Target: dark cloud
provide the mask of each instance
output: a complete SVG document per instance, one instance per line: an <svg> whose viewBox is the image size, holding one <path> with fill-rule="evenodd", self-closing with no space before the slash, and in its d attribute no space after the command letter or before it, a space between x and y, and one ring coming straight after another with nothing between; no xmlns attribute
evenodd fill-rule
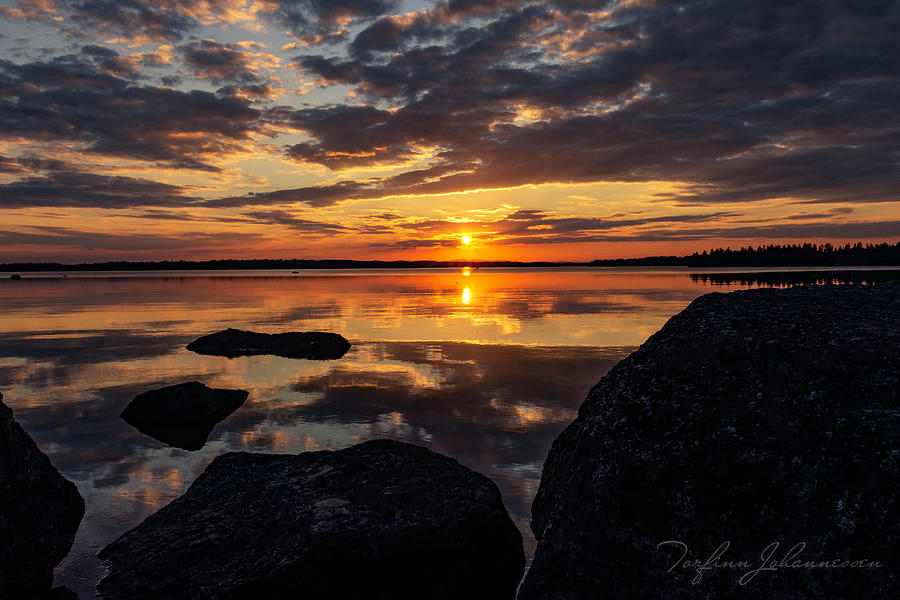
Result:
<svg viewBox="0 0 900 600"><path fill-rule="evenodd" d="M700 235L701 239L714 237L722 239L730 238L741 239L779 239L783 238L806 239L826 238L835 239L871 239L891 237L896 237L900 231L900 220L878 222L794 223L787 223L741 227L722 227L682 232L688 236L692 233Z"/></svg>
<svg viewBox="0 0 900 600"><path fill-rule="evenodd" d="M222 44L212 40L195 40L179 47L186 65L192 69L196 77L203 79L210 79L217 82L229 82L248 85L263 83L263 78L260 68L256 63L260 56L257 52L265 48L260 44L232 43Z"/></svg>
<svg viewBox="0 0 900 600"><path fill-rule="evenodd" d="M148 2L144 0L64 0L64 4L72 11L70 18L84 30L91 31L97 29L125 35L139 35L154 39L165 39L172 40L180 38L184 33L197 25L197 21L183 9L191 5L183 0L178 0L163 2Z"/></svg>
<svg viewBox="0 0 900 600"><path fill-rule="evenodd" d="M409 158L420 147L441 147L434 167L446 169L444 175L370 182L365 197L398 193L434 193L551 182L683 181L684 189L659 199L686 205L759 201L778 197L810 202L896 202L900 140L895 108L900 98L900 58L894 37L900 25L900 7L891 1L856 4L812 0L741 2L648 2L490 3L491 13L470 3L449 3L410 19L384 17L358 35L351 48L352 58L298 57L297 65L328 83L353 84L372 104L299 110L284 120L313 138L288 149L289 156L335 169ZM609 16L590 12L608 8Z"/></svg>
<svg viewBox="0 0 900 600"><path fill-rule="evenodd" d="M218 94L224 96L236 96L257 99L268 99L277 95L281 90L274 86L271 80L264 83L249 83L242 85L227 85L217 90Z"/></svg>
<svg viewBox="0 0 900 600"><path fill-rule="evenodd" d="M144 40L165 40L172 41L180 39L188 32L200 26L203 17L221 17L237 3L232 0L225 0L200 4L191 0L166 0L154 2L149 0L18 0L16 9L0 8L5 17L23 20L46 21L55 21L62 24L62 29L72 35L82 37L118 35L127 39Z"/></svg>
<svg viewBox="0 0 900 600"><path fill-rule="evenodd" d="M179 168L216 171L218 160L277 130L304 135L283 149L290 159L339 171L359 167L398 167L391 175L358 179L336 177L325 184L210 200L204 207L256 207L300 202L316 208L354 200L557 183L632 182L660 181L680 184L656 198L661 203L689 206L730 205L778 199L811 204L896 202L900 170L900 133L895 112L900 99L900 57L895 39L900 26L900 6L895 2L844 3L818 0L555 1L449 0L414 13L392 14L400 4L385 0L281 0L257 5L256 16L282 24L309 44L345 38L345 44L297 57L294 64L324 85L352 86L356 93L344 103L257 108L252 101L278 94L253 44L190 40L177 46L186 66L220 88L218 94L144 85L138 67L169 60L151 53L125 57L104 46L86 45L76 54L21 64L0 60L0 135L33 142L56 140L82 145L94 153ZM235 0L213 3L63 0L54 3L23 1L3 13L12 18L67 18L69 25L176 40L200 23L247 7ZM652 229L654 223L635 216L631 225L543 215L543 224L503 223L507 237L606 236L617 227ZM52 183L60 168L45 176L7 158L0 170L25 174L11 191ZM363 231L386 234L392 226L377 222ZM166 84L180 83L169 73Z"/></svg>
<svg viewBox="0 0 900 600"><path fill-rule="evenodd" d="M492 240L492 245L509 244L540 244L563 243L604 242L662 242L736 239L766 239L775 240L784 239L805 240L816 239L859 240L895 237L900 229L900 221L882 221L880 222L839 222L783 223L763 225L743 226L722 225L711 227L671 227L644 229L633 231L613 231L583 235L559 235L551 237L532 235L527 235L512 237L505 240Z"/></svg>
<svg viewBox="0 0 900 600"><path fill-rule="evenodd" d="M35 140L66 140L85 144L89 151L105 155L162 163L168 167L205 170L219 170L209 161L237 150L264 126L257 120L261 113L244 98L218 95L201 91L184 92L162 87L135 84L89 62L68 55L48 61L22 64L0 61L0 134L8 137ZM116 58L91 48L92 57Z"/></svg>
<svg viewBox="0 0 900 600"><path fill-rule="evenodd" d="M184 210L147 209L137 214L122 215L136 218L156 220L183 221L203 222L212 223L251 223L250 219L235 217L227 217L219 215L212 217L206 217L192 214Z"/></svg>
<svg viewBox="0 0 900 600"><path fill-rule="evenodd" d="M397 8L399 0L268 0L258 6L249 5L245 0L218 0L214 2L197 2L193 0L165 0L161 1L141 0L18 0L16 8L0 7L0 14L12 19L43 21L57 20L65 23L64 27L70 34L82 36L114 34L133 39L167 40L172 41L182 39L185 35L212 20L227 22L232 11L255 9L255 16L285 27L308 42L332 41L346 35L348 26L352 21L371 19Z"/></svg>
<svg viewBox="0 0 900 600"><path fill-rule="evenodd" d="M438 239L402 239L400 240L385 242L376 242L369 245L373 247L401 249L434 248L448 248L460 246L458 240Z"/></svg>
<svg viewBox="0 0 900 600"><path fill-rule="evenodd" d="M399 0L276 0L268 14L269 18L286 27L298 37L310 43L329 41L335 41L347 35L347 26L354 21L374 18L394 10L400 4Z"/></svg>
<svg viewBox="0 0 900 600"><path fill-rule="evenodd" d="M45 247L64 247L88 250L133 251L208 249L227 249L239 244L249 244L261 241L264 237L256 234L219 232L214 233L198 232L187 232L176 235L152 234L141 232L116 234L81 231L63 227L32 226L28 232L8 231L0 231L0 244L5 246L22 245L31 245Z"/></svg>
<svg viewBox="0 0 900 600"><path fill-rule="evenodd" d="M789 214L774 218L755 218L736 212L721 212L624 218L623 214L601 218L579 217L561 217L544 210L524 209L491 221L471 221L463 223L439 219L397 222L390 227L376 228L368 233L388 234L396 238L386 242L373 242L370 246L405 249L458 246L460 232L489 240L492 246L513 245L600 242L665 242L734 239L871 239L896 236L900 228L900 221L876 222L846 221L842 219L853 212L852 208L842 207L822 212Z"/></svg>
<svg viewBox="0 0 900 600"><path fill-rule="evenodd" d="M351 232L355 229L334 223L330 223L302 218L285 211L274 210L266 211L252 211L244 214L254 222L282 226L291 230L308 234L333 235Z"/></svg>
<svg viewBox="0 0 900 600"><path fill-rule="evenodd" d="M185 63L194 70L195 75L200 78L208 78L218 80L233 80L246 75L250 61L250 53L245 51L235 44L221 44L213 40L195 40L179 47Z"/></svg>
<svg viewBox="0 0 900 600"><path fill-rule="evenodd" d="M512 236L527 234L532 235L536 234L556 237L561 234L586 233L666 223L690 223L713 222L740 215L733 212L720 212L700 214L670 215L625 219L586 217L557 217L543 210L525 209L515 212L501 219L484 223L466 224L486 228L493 234ZM438 231L459 230L460 224L447 221L421 221L401 224L399 227L424 231Z"/></svg>
<svg viewBox="0 0 900 600"><path fill-rule="evenodd" d="M252 193L242 196L227 197L208 201L203 204L211 208L221 208L247 206L256 206L278 204L305 203L313 207L329 206L350 198L365 197L371 187L365 184L352 181L344 181L336 184L324 185L259 193Z"/></svg>
<svg viewBox="0 0 900 600"><path fill-rule="evenodd" d="M16 173L21 172L21 167L18 161L12 158L2 155L0 155L0 173Z"/></svg>
<svg viewBox="0 0 900 600"><path fill-rule="evenodd" d="M398 223L389 233L403 235L404 230L435 236L454 236L450 239L438 237L426 238L408 238L385 242L372 243L373 247L388 247L402 249L425 247L452 247L460 245L457 235L461 230L474 235L480 233L489 237L492 245L528 243L543 243L597 241L637 228L652 227L663 225L673 229L673 237L677 237L678 223L713 223L741 215L730 212L720 212L701 214L671 215L628 219L616 218L560 217L543 210L523 209L496 220L490 221L461 223L445 220L424 220Z"/></svg>
<svg viewBox="0 0 900 600"><path fill-rule="evenodd" d="M103 71L111 75L132 79L137 79L140 75L136 65L137 61L122 56L117 52L105 46L93 45L86 45L81 50L82 56L91 61Z"/></svg>
<svg viewBox="0 0 900 600"><path fill-rule="evenodd" d="M185 190L177 186L144 179L62 170L38 176L28 176L7 184L0 185L0 209L37 207L90 207L116 209L124 209L142 206L183 206L195 200L185 194Z"/></svg>

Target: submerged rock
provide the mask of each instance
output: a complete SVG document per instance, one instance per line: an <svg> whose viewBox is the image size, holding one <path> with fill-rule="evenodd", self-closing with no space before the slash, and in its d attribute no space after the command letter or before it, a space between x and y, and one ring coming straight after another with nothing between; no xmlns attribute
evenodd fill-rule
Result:
<svg viewBox="0 0 900 600"><path fill-rule="evenodd" d="M605 376L590 392L576 420L556 439L545 464L540 489L534 502L532 527L540 544L519 598L815 599L888 597L896 593L900 550L900 457L897 450L900 439L900 281L870 286L834 286L713 293L699 298ZM766 557L791 564L750 576ZM805 563L838 560L838 567L811 567ZM698 572L693 560L712 567Z"/></svg>
<svg viewBox="0 0 900 600"><path fill-rule="evenodd" d="M199 382L193 381L141 393L133 399L121 414L122 418L141 432L169 445L193 451L203 447L215 425L240 407L249 395L246 390L214 389Z"/></svg>
<svg viewBox="0 0 900 600"><path fill-rule="evenodd" d="M338 334L325 332L289 332L277 334L258 333L229 328L225 330L199 338L188 345L187 349L201 354L231 357L249 355L270 354L288 358L331 359L341 358L352 346L347 340Z"/></svg>
<svg viewBox="0 0 900 600"><path fill-rule="evenodd" d="M13 600L38 598L50 593L54 567L69 553L85 509L84 502L76 487L55 469L48 458L14 419L12 411L3 402L0 393L0 598Z"/></svg>
<svg viewBox="0 0 900 600"><path fill-rule="evenodd" d="M229 453L215 459L186 493L102 550L99 556L109 562L110 572L98 585L104 600L177 599L384 598L513 598L524 568L522 538L503 506L499 490L492 481L449 458L420 447L378 439L342 450L285 455Z"/></svg>

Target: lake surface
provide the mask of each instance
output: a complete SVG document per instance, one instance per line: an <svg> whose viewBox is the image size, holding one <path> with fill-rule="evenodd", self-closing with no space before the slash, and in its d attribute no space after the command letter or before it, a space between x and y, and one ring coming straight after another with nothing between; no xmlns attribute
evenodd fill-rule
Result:
<svg viewBox="0 0 900 600"><path fill-rule="evenodd" d="M18 420L62 473L77 485L86 502L86 512L71 553L57 569L56 582L73 588L82 600L94 597L94 586L105 571L95 552L181 494L214 457L228 451L289 453L340 448L373 438L389 438L424 445L492 478L501 489L506 506L524 534L527 554L532 555L535 543L528 528L531 501L538 488L542 465L554 437L573 419L592 384L700 294L791 282L788 269L776 276L729 269L723 277L702 277L680 268L646 270L597 268L580 270L465 269L268 272L26 274L21 281L0 280L0 390ZM204 449L194 452L172 448L135 430L118 416L136 393L191 380L250 391L247 403L215 427ZM268 332L317 330L341 333L354 345L339 361L313 361L264 356L234 358L200 356L183 348L194 338L229 327ZM834 282L845 275L831 272L812 280Z"/></svg>

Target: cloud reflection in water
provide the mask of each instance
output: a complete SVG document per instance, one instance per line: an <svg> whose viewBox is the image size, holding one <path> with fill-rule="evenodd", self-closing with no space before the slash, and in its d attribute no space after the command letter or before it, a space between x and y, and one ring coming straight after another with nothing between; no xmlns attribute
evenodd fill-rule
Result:
<svg viewBox="0 0 900 600"><path fill-rule="evenodd" d="M341 447L381 436L425 445L493 478L502 490L507 507L533 549L527 525L544 458L555 435L573 419L589 388L617 361L705 289L682 274L493 273L480 270L463 279L459 272L249 278L215 277L55 279L0 284L0 387L19 420L65 476L77 483L88 509L72 552L57 570L57 580L89 599L103 568L93 553L183 492L215 456L231 450L288 453ZM125 405L141 391L195 379L213 387L245 389L251 393L244 405L215 427L204 449L194 453L172 448L138 432L118 417ZM200 334L234 325L263 331L328 330L343 333L355 346L339 361L308 361L266 356L227 358L195 355L183 347Z"/></svg>

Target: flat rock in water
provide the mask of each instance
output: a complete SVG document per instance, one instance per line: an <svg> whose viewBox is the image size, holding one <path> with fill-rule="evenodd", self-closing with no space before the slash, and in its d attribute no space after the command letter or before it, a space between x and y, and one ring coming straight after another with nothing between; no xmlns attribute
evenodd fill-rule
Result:
<svg viewBox="0 0 900 600"><path fill-rule="evenodd" d="M826 286L713 293L698 298L592 388L576 419L555 441L545 464L540 489L534 502L532 527L540 544L519 596L523 599L633 599L788 599L885 598L897 593L900 550L900 454L900 281L867 286ZM791 565L747 575L765 560L783 562ZM838 567L809 566L837 560ZM695 562L711 567L698 572Z"/></svg>
<svg viewBox="0 0 900 600"><path fill-rule="evenodd" d="M233 357L249 355L269 354L283 357L327 360L341 358L352 345L339 334L324 332L290 332L275 334L258 333L229 328L225 330L199 338L188 345L187 349L201 354Z"/></svg>
<svg viewBox="0 0 900 600"><path fill-rule="evenodd" d="M121 415L124 420L143 433L172 446L194 451L203 447L215 425L240 407L249 395L246 390L214 389L199 382L193 381L141 393L132 400Z"/></svg>
<svg viewBox="0 0 900 600"><path fill-rule="evenodd" d="M98 585L104 600L178 599L387 598L481 598L512 599L524 569L523 539L504 508L497 485L453 460L418 446L378 439L341 450L285 455L229 453L215 459L186 493L102 550L99 556L109 562L110 572Z"/></svg>
<svg viewBox="0 0 900 600"><path fill-rule="evenodd" d="M85 510L84 502L76 487L55 469L48 458L14 419L12 411L3 402L0 393L0 598L13 600L38 598L50 592L54 567L68 554Z"/></svg>

